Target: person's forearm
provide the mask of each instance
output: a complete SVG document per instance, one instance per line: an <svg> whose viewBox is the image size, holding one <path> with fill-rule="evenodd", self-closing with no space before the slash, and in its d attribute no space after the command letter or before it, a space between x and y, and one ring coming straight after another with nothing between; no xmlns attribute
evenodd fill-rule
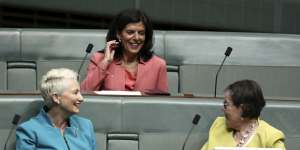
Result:
<svg viewBox="0 0 300 150"><path fill-rule="evenodd" d="M81 90L84 91L92 91L99 90L107 74L107 70L105 69L108 67L104 65L106 64L93 65L95 64L90 64L88 70L86 78L85 78L81 84Z"/></svg>

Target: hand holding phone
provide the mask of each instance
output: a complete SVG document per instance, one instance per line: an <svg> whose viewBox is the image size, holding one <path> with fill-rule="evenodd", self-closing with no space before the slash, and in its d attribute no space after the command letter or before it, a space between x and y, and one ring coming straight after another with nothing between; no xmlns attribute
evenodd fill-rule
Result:
<svg viewBox="0 0 300 150"><path fill-rule="evenodd" d="M116 48L120 46L120 41L118 40L112 40L115 42L112 42L109 48L111 52L112 51L116 49Z"/></svg>
<svg viewBox="0 0 300 150"><path fill-rule="evenodd" d="M119 45L121 43L116 40L110 40L112 41L108 41L106 44L104 55L105 55L103 60L104 62L105 63L110 64L113 60L115 52L115 50Z"/></svg>

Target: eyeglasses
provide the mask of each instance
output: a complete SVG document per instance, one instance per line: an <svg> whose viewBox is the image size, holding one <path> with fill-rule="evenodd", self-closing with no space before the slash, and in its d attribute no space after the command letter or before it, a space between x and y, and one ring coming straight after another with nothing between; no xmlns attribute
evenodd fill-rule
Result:
<svg viewBox="0 0 300 150"><path fill-rule="evenodd" d="M224 109L228 109L230 107L234 105L230 102L226 100L225 101L224 99L223 104Z"/></svg>

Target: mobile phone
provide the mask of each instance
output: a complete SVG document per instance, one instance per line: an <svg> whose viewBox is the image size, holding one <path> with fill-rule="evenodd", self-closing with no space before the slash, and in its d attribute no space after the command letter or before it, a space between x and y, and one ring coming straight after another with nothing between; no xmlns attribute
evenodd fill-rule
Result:
<svg viewBox="0 0 300 150"><path fill-rule="evenodd" d="M120 40L115 40L116 42L112 44L111 43L110 49L111 51L114 50L120 46L121 42Z"/></svg>

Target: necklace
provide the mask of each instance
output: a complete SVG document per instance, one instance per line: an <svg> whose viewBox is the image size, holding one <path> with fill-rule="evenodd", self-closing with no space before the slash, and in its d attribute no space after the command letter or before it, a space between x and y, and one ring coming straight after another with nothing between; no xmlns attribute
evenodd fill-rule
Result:
<svg viewBox="0 0 300 150"><path fill-rule="evenodd" d="M255 132L255 130L258 125L257 121L256 121L252 123L245 129L245 131L244 132L240 132L240 131L235 133L234 136L236 140L237 138L238 142L237 147L242 147L245 143L246 145L246 143Z"/></svg>

